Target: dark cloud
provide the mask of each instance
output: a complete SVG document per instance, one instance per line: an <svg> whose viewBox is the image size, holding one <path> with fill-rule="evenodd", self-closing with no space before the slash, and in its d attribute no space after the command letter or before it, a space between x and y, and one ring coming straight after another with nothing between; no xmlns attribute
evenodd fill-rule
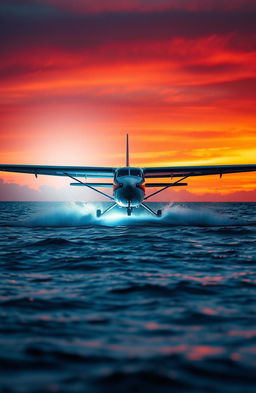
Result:
<svg viewBox="0 0 256 393"><path fill-rule="evenodd" d="M203 64L199 64L192 64L186 67L184 67L184 69L194 74L217 74L225 72L235 71L241 68L240 64L227 63L215 64L211 64L207 63Z"/></svg>
<svg viewBox="0 0 256 393"><path fill-rule="evenodd" d="M208 92L207 91L213 91L213 89L216 93L215 99L219 95L223 99L230 99L239 101L248 99L255 100L256 98L256 78L244 78L230 81L218 82L210 83L205 85L197 86L196 88L197 92L203 91Z"/></svg>
<svg viewBox="0 0 256 393"><path fill-rule="evenodd" d="M1 69L0 70L0 78L4 78L4 79L30 75L37 74L41 74L42 72L53 71L57 69L59 69L59 67L53 66L44 66L40 67L26 64L12 64L10 65L5 67Z"/></svg>
<svg viewBox="0 0 256 393"><path fill-rule="evenodd" d="M26 6L29 5L36 5L43 4L44 2L40 0L0 0L0 6L10 7L11 6L21 7L21 8Z"/></svg>
<svg viewBox="0 0 256 393"><path fill-rule="evenodd" d="M29 200L38 200L38 192L34 190L33 190L27 186L20 186L16 184L12 183L5 183L0 178L0 200L3 201L11 201L22 200L20 201Z"/></svg>
<svg viewBox="0 0 256 393"><path fill-rule="evenodd" d="M14 6L0 6L1 19L0 28L0 34L3 39L0 52L10 53L25 48L53 46L71 51L81 50L83 48L95 48L113 43L123 44L128 42L169 40L175 37L194 38L204 37L216 34L221 35L230 34L247 35L256 34L256 13L251 12L199 11L194 12L182 11L157 11L144 13L140 12L117 12L97 14L74 14L39 4L22 8Z"/></svg>
<svg viewBox="0 0 256 393"><path fill-rule="evenodd" d="M172 9L177 10L188 10L192 11L199 10L251 10L256 8L255 0L234 0L230 1L216 0L121 0L63 0L0 0L0 4L3 3L14 4L18 6L29 4L37 4L50 5L60 9L65 9L74 12L96 13L110 11L123 11L134 10L143 12L155 10L167 10Z"/></svg>
<svg viewBox="0 0 256 393"><path fill-rule="evenodd" d="M197 201L206 202L256 202L256 190L250 191L239 191L231 193L225 195L218 193L207 193L199 195L186 190L176 191L171 190L173 191L169 191L169 196L171 201L176 202L199 202Z"/></svg>

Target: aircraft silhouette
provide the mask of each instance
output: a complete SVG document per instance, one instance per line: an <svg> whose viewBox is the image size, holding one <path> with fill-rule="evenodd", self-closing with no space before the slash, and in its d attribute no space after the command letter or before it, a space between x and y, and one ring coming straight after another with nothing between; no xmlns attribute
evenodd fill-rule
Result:
<svg viewBox="0 0 256 393"><path fill-rule="evenodd" d="M39 175L63 176L68 177L74 181L69 185L74 186L83 186L95 191L113 201L113 204L103 211L97 209L96 214L99 217L108 212L117 206L125 208L129 217L135 207L142 207L152 214L161 217L161 210L154 211L144 202L153 196L171 187L187 186L187 183L183 182L187 178L198 176L219 175L221 178L223 174L249 172L256 171L256 165L226 165L202 166L144 167L142 168L130 166L129 159L129 138L126 134L126 166L121 168L109 167L69 166L53 166L31 165L0 165L0 171L33 174L37 177ZM94 183L80 180L81 177L86 179L90 177L93 178L108 178L112 182L96 182ZM113 191L113 195L109 195L101 191L96 187L111 187ZM158 183L148 182L147 179L168 179L169 181ZM146 196L145 193L146 188L161 188Z"/></svg>

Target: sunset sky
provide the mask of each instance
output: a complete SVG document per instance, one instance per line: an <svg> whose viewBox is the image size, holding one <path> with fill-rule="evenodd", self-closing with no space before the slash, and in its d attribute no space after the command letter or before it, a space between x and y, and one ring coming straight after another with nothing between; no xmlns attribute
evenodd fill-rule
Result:
<svg viewBox="0 0 256 393"><path fill-rule="evenodd" d="M46 0L0 0L0 92L0 164L23 164L121 166L125 163L125 133L129 133L131 141L131 164L135 166L151 166L237 164L256 164L256 0ZM217 176L188 180L191 200L211 199L216 200L224 194L225 200L256 200L256 174L226 175L221 180ZM43 176L36 179L30 175L0 173L0 188L9 200L21 190L30 195L42 195L42 185L61 189L69 184L68 180ZM175 200L189 200L187 192L176 190ZM86 200L87 192L83 189Z"/></svg>

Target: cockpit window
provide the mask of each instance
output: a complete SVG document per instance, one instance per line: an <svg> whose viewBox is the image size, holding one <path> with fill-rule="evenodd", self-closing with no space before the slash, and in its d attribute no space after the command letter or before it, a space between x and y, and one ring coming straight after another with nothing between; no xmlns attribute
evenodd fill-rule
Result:
<svg viewBox="0 0 256 393"><path fill-rule="evenodd" d="M136 168L122 168L118 170L116 176L119 177L131 175L132 176L141 177L139 178L143 177L142 171L140 169Z"/></svg>
<svg viewBox="0 0 256 393"><path fill-rule="evenodd" d="M141 171L138 169L130 169L130 175L132 176L136 176L141 177Z"/></svg>
<svg viewBox="0 0 256 393"><path fill-rule="evenodd" d="M128 176L129 174L129 170L127 169L120 169L117 174L118 177L124 176Z"/></svg>

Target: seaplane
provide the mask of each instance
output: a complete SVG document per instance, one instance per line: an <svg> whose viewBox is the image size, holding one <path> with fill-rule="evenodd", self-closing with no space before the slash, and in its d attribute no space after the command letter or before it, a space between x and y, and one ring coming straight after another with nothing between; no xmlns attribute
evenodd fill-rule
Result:
<svg viewBox="0 0 256 393"><path fill-rule="evenodd" d="M155 211L144 202L171 187L181 187L189 185L183 181L191 177L200 176L219 175L220 179L224 175L234 173L252 172L256 171L256 165L231 165L197 166L180 166L158 167L136 167L130 166L129 153L129 137L127 133L126 138L126 166L117 168L113 167L63 166L25 165L0 165L0 171L5 172L32 174L36 177L43 175L60 176L69 178L73 181L69 185L86 187L102 195L111 200L112 204L102 211L100 209L96 210L96 216L101 217L117 206L126 209L127 215L131 216L133 209L141 207L154 216L161 217L163 211L159 210ZM112 196L98 189L98 188L112 187ZM88 182L88 178L108 179L108 181L100 182ZM146 188L156 189L154 191L146 195ZM161 179L163 182L155 182L155 179Z"/></svg>

